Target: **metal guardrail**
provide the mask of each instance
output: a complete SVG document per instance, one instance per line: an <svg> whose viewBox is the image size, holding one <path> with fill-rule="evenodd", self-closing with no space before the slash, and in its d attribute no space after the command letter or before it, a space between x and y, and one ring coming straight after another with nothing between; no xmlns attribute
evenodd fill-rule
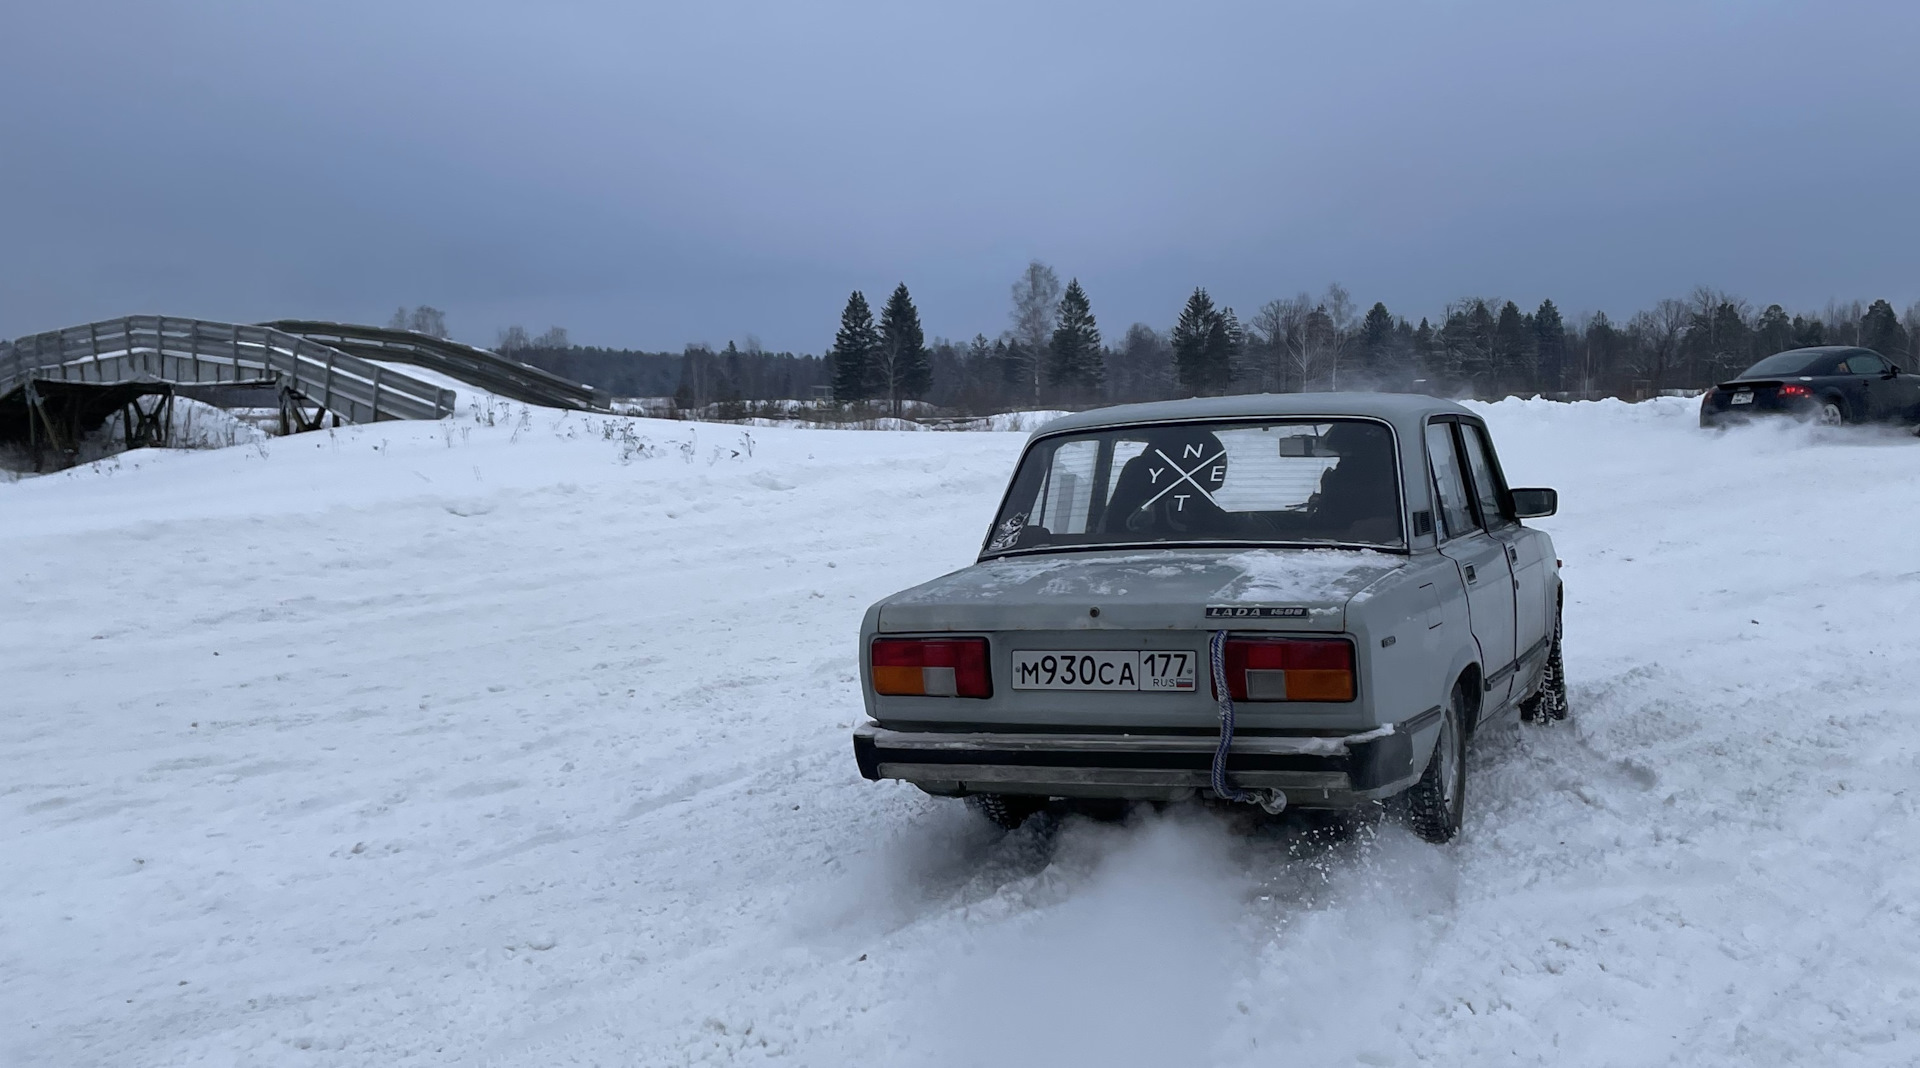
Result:
<svg viewBox="0 0 1920 1068"><path fill-rule="evenodd" d="M455 413L455 393L315 341L273 328L157 316L129 316L0 342L0 397L35 380L107 385L140 380L190 384L271 382L353 423L393 419L438 419Z"/></svg>
<svg viewBox="0 0 1920 1068"><path fill-rule="evenodd" d="M510 399L534 405L605 411L610 405L610 394L586 384L573 382L545 370L484 349L413 331L320 321L280 320L262 325L312 340L364 358L404 363L443 373Z"/></svg>

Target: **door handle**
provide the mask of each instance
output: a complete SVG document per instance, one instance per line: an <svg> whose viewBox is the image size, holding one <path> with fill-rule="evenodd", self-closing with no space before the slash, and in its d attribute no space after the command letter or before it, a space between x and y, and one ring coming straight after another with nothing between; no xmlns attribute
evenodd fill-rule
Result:
<svg viewBox="0 0 1920 1068"><path fill-rule="evenodd" d="M1477 582L1476 572L1473 565L1465 565L1464 570L1466 582L1470 584Z"/></svg>
<svg viewBox="0 0 1920 1068"><path fill-rule="evenodd" d="M1517 563L1518 554L1517 553L1517 549L1512 546L1508 546L1506 550L1509 561L1513 563Z"/></svg>

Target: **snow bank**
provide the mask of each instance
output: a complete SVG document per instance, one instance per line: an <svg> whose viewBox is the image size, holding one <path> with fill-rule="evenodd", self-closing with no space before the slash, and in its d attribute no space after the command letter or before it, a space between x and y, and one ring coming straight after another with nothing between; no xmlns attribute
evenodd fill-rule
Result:
<svg viewBox="0 0 1920 1068"><path fill-rule="evenodd" d="M852 638L867 603L972 559L1024 437L1018 434L853 433L586 417L525 408L308 434L220 452L143 453L0 488L0 825L9 849L0 873L0 1064L1329 1064L1780 1065L1920 1063L1920 714L1916 701L1920 444L1909 437L1776 426L1703 435L1684 400L1636 405L1509 401L1483 407L1514 482L1558 487L1563 511L1544 522L1565 562L1570 724L1483 736L1473 757L1464 839L1435 849L1393 828L1334 845L1240 815L1174 810L1118 826L1071 820L1001 836L951 802L857 779L846 736L860 714Z"/></svg>

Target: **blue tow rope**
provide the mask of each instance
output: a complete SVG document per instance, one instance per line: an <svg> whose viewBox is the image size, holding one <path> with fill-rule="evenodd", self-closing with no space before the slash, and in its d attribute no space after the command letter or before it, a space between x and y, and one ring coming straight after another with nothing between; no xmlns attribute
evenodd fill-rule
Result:
<svg viewBox="0 0 1920 1068"><path fill-rule="evenodd" d="M1226 763L1234 732L1234 709L1224 664L1224 647L1227 635L1226 631L1215 631L1210 638L1210 657L1213 682L1219 705L1221 726L1219 741L1211 766L1211 786L1215 794L1224 800L1250 803L1259 801L1257 795L1229 786L1226 776Z"/></svg>

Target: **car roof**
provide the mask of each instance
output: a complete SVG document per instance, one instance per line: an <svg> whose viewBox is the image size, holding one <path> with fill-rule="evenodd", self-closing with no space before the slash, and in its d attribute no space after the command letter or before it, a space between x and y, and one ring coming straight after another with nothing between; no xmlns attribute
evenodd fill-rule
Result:
<svg viewBox="0 0 1920 1068"><path fill-rule="evenodd" d="M1800 353L1830 355L1852 355L1859 354L1880 355L1877 351L1859 346L1837 345L1826 345L1822 346L1808 346L1783 351L1772 355L1785 355L1793 353ZM1774 358L1770 356L1765 359Z"/></svg>
<svg viewBox="0 0 1920 1068"><path fill-rule="evenodd" d="M1416 434L1429 416L1438 414L1473 415L1469 410L1454 402L1418 394L1351 392L1324 392L1316 393L1250 394L1140 403L1106 407L1070 414L1044 424L1034 434L1034 438L1064 432L1140 424L1196 420L1313 416L1336 417L1366 417L1386 420L1401 430Z"/></svg>

